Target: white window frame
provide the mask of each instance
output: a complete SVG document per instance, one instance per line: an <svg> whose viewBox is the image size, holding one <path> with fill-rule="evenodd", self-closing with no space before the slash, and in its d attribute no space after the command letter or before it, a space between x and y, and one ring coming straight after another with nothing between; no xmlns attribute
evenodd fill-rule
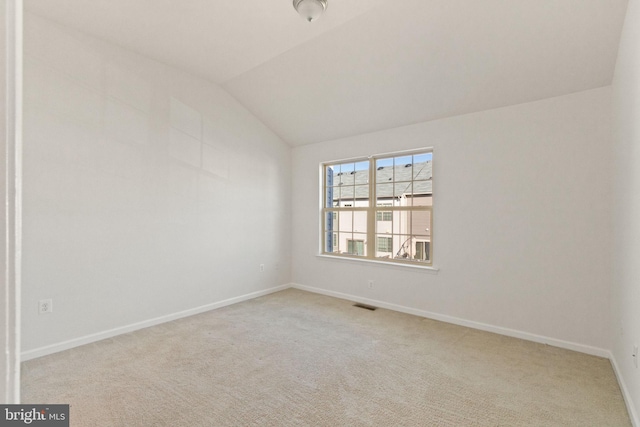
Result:
<svg viewBox="0 0 640 427"><path fill-rule="evenodd" d="M433 268L433 188L430 194L430 206L391 206L387 203L381 203L377 207L376 183L376 168L376 161L381 159L394 158L414 155L429 154L433 155L433 148L425 148L415 150L387 153L360 158L345 159L321 163L321 213L320 254L324 256L343 258L360 259L368 261ZM409 259L392 256L388 257L376 257L377 237L384 237L376 230L378 213L385 212L400 213L413 212L416 211L428 211L428 226L429 256L427 260ZM368 162L368 206L355 206L351 203L336 207L332 204L328 206L327 195L327 166L355 163ZM365 249L365 255L357 255L341 252L327 251L327 242L329 234L332 241L332 246L336 245L334 233L341 234L335 228L327 229L327 222L328 216L332 216L336 213L339 218L341 212L366 212L367 218ZM415 241L411 241L409 247L415 247ZM411 180L412 183L419 181L413 176ZM335 177L342 175L338 173Z"/></svg>

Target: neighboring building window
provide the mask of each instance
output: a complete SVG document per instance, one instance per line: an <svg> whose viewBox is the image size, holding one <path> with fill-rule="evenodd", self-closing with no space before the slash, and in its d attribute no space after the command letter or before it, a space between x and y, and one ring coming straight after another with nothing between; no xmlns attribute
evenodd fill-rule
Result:
<svg viewBox="0 0 640 427"><path fill-rule="evenodd" d="M364 255L364 241L362 240L347 240L348 253L353 255L357 255L360 256Z"/></svg>
<svg viewBox="0 0 640 427"><path fill-rule="evenodd" d="M392 252L392 238L390 237L378 237L377 240L377 252L388 252L388 253Z"/></svg>
<svg viewBox="0 0 640 427"><path fill-rule="evenodd" d="M324 204L322 208L323 225L322 229L323 253L341 256L352 256L389 261L420 263L424 265L432 265L432 172L433 154L430 149L413 152L376 156L365 159L335 162L323 164L323 186Z"/></svg>
<svg viewBox="0 0 640 427"><path fill-rule="evenodd" d="M376 212L376 217L377 221L392 221L392 217L393 213L389 211L385 211L381 212L380 211Z"/></svg>
<svg viewBox="0 0 640 427"><path fill-rule="evenodd" d="M430 247L430 242L416 242L416 246L415 250L416 256L417 259L426 260L428 261L429 259L430 250L429 245Z"/></svg>

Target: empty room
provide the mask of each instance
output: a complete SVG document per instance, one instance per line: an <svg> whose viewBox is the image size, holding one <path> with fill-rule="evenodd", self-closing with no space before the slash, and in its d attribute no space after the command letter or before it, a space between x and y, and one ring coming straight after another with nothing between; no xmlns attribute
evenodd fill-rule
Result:
<svg viewBox="0 0 640 427"><path fill-rule="evenodd" d="M2 0L2 31L3 237L1 425L19 425L129 426L640 426L640 0L134 0Z"/></svg>

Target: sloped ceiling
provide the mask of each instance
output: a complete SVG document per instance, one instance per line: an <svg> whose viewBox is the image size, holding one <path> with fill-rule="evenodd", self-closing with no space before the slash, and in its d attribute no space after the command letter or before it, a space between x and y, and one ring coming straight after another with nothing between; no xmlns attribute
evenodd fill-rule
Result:
<svg viewBox="0 0 640 427"><path fill-rule="evenodd" d="M188 71L222 86L291 146L318 142L445 117L553 97L611 84L627 0L330 0L326 13L315 23L307 23L295 13L289 0L24 0L28 11Z"/></svg>

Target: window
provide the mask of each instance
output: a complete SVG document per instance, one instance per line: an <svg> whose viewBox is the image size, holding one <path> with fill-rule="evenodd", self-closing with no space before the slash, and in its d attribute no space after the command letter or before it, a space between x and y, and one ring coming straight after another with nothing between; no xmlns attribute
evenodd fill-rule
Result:
<svg viewBox="0 0 640 427"><path fill-rule="evenodd" d="M362 240L349 240L347 241L348 247L348 253L354 255L358 255L360 256L364 254L364 241Z"/></svg>
<svg viewBox="0 0 640 427"><path fill-rule="evenodd" d="M358 257L376 260L425 265L432 265L432 174L433 152L426 149L421 151L375 156L365 159L342 161L323 164L323 187L324 203L322 207L322 242L323 253L338 256Z"/></svg>
<svg viewBox="0 0 640 427"><path fill-rule="evenodd" d="M392 250L392 238L390 237L377 237L377 252L389 252L389 254Z"/></svg>
<svg viewBox="0 0 640 427"><path fill-rule="evenodd" d="M376 217L377 221L392 221L392 212L388 211L379 211L377 212L376 213Z"/></svg>
<svg viewBox="0 0 640 427"><path fill-rule="evenodd" d="M429 245L430 247L430 242L416 242L416 249L415 247L416 258L419 259L424 260L428 260L428 259L430 251Z"/></svg>

